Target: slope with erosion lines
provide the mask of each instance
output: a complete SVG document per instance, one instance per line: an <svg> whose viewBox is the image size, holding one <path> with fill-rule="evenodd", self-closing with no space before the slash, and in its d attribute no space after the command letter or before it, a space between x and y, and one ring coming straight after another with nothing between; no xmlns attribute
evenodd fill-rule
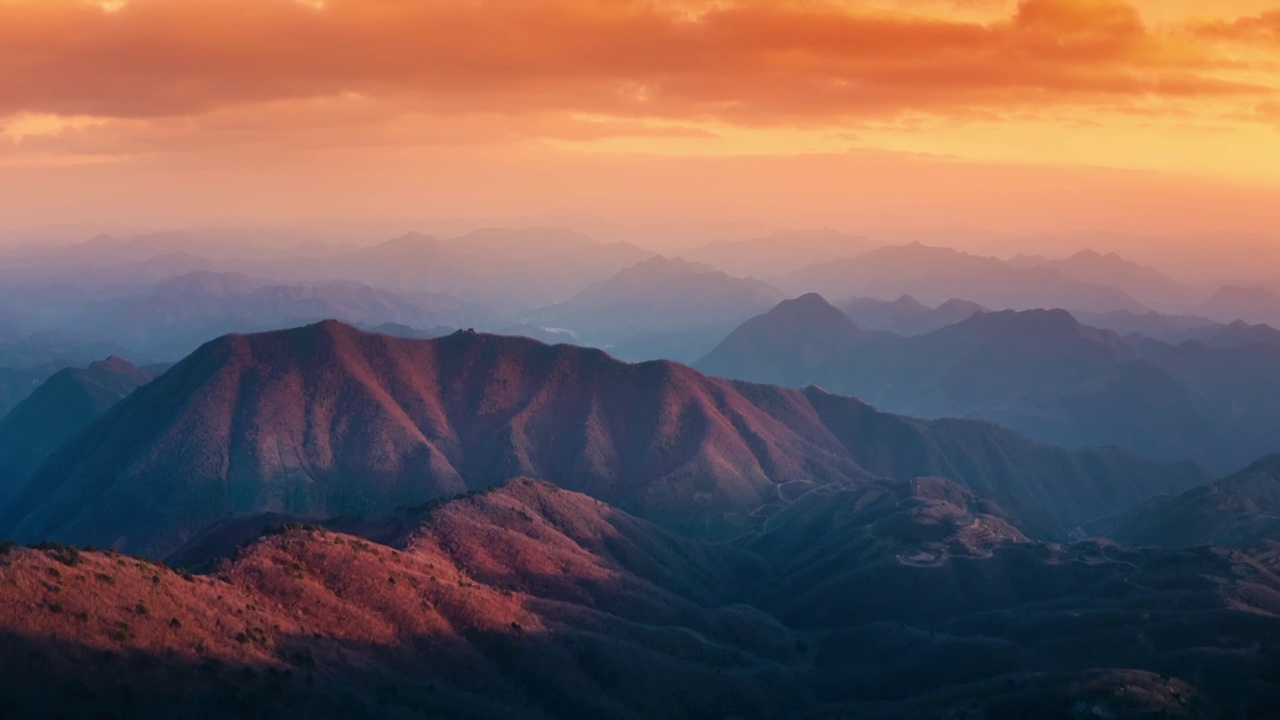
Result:
<svg viewBox="0 0 1280 720"><path fill-rule="evenodd" d="M559 483L694 536L732 537L759 524L752 512L777 500L777 485L788 484L791 498L806 488L878 478L949 477L1005 505L1029 531L1059 538L1084 521L1130 509L1156 494L1183 491L1208 480L1194 465L1155 465L1113 450L1070 451L1046 447L986 423L954 421L926 422L888 415L852 398L714 379L672 362L625 364L595 350L464 332L435 340L396 339L329 322L294 330L223 338L207 345L117 406L50 457L0 518L0 532L26 540L54 539L164 556L211 523L262 511L314 518L350 515L374 516L525 475L555 478Z"/></svg>

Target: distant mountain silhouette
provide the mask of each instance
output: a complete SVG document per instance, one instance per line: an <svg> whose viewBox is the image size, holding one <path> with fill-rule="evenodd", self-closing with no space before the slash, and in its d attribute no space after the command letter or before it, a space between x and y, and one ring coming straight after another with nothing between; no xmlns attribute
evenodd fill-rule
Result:
<svg viewBox="0 0 1280 720"><path fill-rule="evenodd" d="M924 334L965 320L977 313L988 311L982 305L965 300L955 299L949 300L935 308L921 303L910 295L905 295L895 301L890 302L871 298L855 298L843 304L840 308L862 327L907 336Z"/></svg>
<svg viewBox="0 0 1280 720"><path fill-rule="evenodd" d="M1273 455L1262 459L1236 474L1207 486L1196 488L1181 495L1154 499L1138 509L1120 516L1104 534L1119 541L1136 545L1172 547L1178 548L1210 545L1244 548L1270 541L1280 542L1280 455Z"/></svg>
<svg viewBox="0 0 1280 720"><path fill-rule="evenodd" d="M1087 248L1064 259L1050 260L1036 256L1019 256L1009 261L1011 265L1027 268L1043 268L1056 270L1071 279L1090 284L1118 288L1145 305L1154 306L1183 306L1194 301L1196 293L1194 289L1171 278L1155 268L1124 259L1114 252L1102 253Z"/></svg>
<svg viewBox="0 0 1280 720"><path fill-rule="evenodd" d="M1216 423L1238 451L1233 456L1234 463L1218 471L1226 472L1260 456L1280 451L1280 375L1275 371L1280 365L1280 342L1274 341L1274 330L1266 326L1233 325L1210 335L1206 341L1191 340L1175 345L1136 340L1130 342L1144 360L1161 368L1198 397L1205 411Z"/></svg>
<svg viewBox="0 0 1280 720"><path fill-rule="evenodd" d="M761 281L732 277L712 267L678 258L653 257L585 289L570 300L526 313L528 320L537 325L570 329L589 344L604 346L648 340L652 347L644 359L667 357L662 341L689 335L704 338L701 350L690 359L699 357L730 329L746 319L773 306L783 297L779 290Z"/></svg>
<svg viewBox="0 0 1280 720"><path fill-rule="evenodd" d="M314 285L277 285L240 274L203 272L184 275L157 284L142 293L109 299L89 305L66 321L67 326L95 331L146 353L174 358L184 356L209 339L232 332L248 332L285 328L333 317L362 326L390 323L413 327L455 329L493 322L493 313L485 307L445 295L404 295L349 282L332 281Z"/></svg>
<svg viewBox="0 0 1280 720"><path fill-rule="evenodd" d="M68 368L53 375L0 420L0 508L18 493L29 476L47 456L134 390L152 379L150 374L115 356L82 368Z"/></svg>
<svg viewBox="0 0 1280 720"><path fill-rule="evenodd" d="M817 292L829 298L870 297L895 298L907 293L925 304L939 304L954 298L963 298L990 308L1028 309L1061 307L1102 312L1119 309L1142 311L1141 305L1120 289L1071 279L1058 270L1049 268L1017 268L997 258L977 256L951 249L914 244L882 247L852 259L832 261L811 266L789 274L781 287L796 292Z"/></svg>
<svg viewBox="0 0 1280 720"><path fill-rule="evenodd" d="M859 256L880 244L870 239L829 229L812 230L780 230L763 237L740 241L718 240L685 255L691 260L706 263L733 275L766 279L781 276L813 264Z"/></svg>
<svg viewBox="0 0 1280 720"><path fill-rule="evenodd" d="M158 556L170 553L206 525L240 515L267 512L313 518L380 513L523 476L541 476L691 534L724 537L758 526L757 509L776 501L779 484L800 488L875 478L948 477L1016 512L1021 528L1057 537L1085 521L1129 509L1158 493L1179 492L1207 480L1194 465L1153 465L1114 451L1068 451L1045 447L985 423L953 421L931 423L882 414L852 398L710 379L675 363L623 364L596 350L462 332L434 341L398 339L329 322L294 330L225 338L210 343L116 406L47 459L0 518L0 534L112 546Z"/></svg>
<svg viewBox="0 0 1280 720"><path fill-rule="evenodd" d="M1196 308L1197 312L1219 321L1229 323L1240 319L1251 324L1267 324L1280 327L1280 293L1261 286L1247 287L1229 285L1221 288L1211 297Z"/></svg>
<svg viewBox="0 0 1280 720"><path fill-rule="evenodd" d="M339 277L399 291L445 293L490 305L501 311L514 311L563 300L583 288L653 255L650 251L625 243L601 243L571 230L539 228L483 230L449 241L416 232L365 248L307 263L294 271L313 279Z"/></svg>
<svg viewBox="0 0 1280 720"><path fill-rule="evenodd" d="M1209 318L1195 315L1175 315L1152 312L1139 313L1121 310L1102 313L1078 311L1072 313L1079 321L1092 327L1113 331L1121 335L1140 334L1151 339L1175 344L1192 339L1207 339L1228 327Z"/></svg>
<svg viewBox="0 0 1280 720"><path fill-rule="evenodd" d="M885 333L840 333L831 329L795 336L806 324L765 315L752 320L731 334L697 366L712 375L798 387L817 384L834 391L858 396L885 410L923 417L964 417L994 421L1044 442L1074 447L1118 445L1145 456L1164 460L1191 458L1219 468L1232 461L1231 447L1195 396L1166 371L1143 359L1116 334L1083 326L1065 311L986 312L922 336L902 338ZM813 315L839 312L832 306L812 302Z"/></svg>

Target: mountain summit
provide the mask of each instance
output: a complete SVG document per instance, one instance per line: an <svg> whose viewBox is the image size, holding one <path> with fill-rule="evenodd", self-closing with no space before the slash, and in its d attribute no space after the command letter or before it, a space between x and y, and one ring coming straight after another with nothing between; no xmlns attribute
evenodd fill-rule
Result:
<svg viewBox="0 0 1280 720"><path fill-rule="evenodd" d="M1193 466L1155 466L1114 451L1066 451L1044 447L988 424L953 421L930 423L882 414L852 398L707 378L688 367L665 361L628 365L595 350L462 331L436 340L410 340L365 333L333 321L291 330L214 340L119 404L50 457L0 518L0 534L118 547L153 555L166 555L210 523L264 511L316 519L350 514L374 516L522 476L542 477L693 535L726 536L757 528L763 507L823 485L880 478L947 477L1001 503L1037 529L1055 535L1094 517L1130 509L1158 492L1179 492L1205 480Z"/></svg>

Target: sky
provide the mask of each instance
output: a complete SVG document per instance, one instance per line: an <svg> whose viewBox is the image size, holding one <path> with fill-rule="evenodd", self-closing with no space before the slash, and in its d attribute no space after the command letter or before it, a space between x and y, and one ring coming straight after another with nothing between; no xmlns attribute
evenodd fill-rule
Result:
<svg viewBox="0 0 1280 720"><path fill-rule="evenodd" d="M1101 231L1169 236L1225 231L1280 235L1280 1L1236 0L434 0L0 0L0 228L66 223L162 225L333 217L591 218L633 224L716 221L881 230L950 227L1039 235Z"/></svg>

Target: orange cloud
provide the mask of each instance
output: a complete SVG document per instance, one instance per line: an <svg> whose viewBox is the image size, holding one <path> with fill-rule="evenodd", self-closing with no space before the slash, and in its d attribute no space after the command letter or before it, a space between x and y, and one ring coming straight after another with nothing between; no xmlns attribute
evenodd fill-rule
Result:
<svg viewBox="0 0 1280 720"><path fill-rule="evenodd" d="M745 124L828 123L843 118L913 111L942 112L1123 102L1128 98L1263 95L1270 90L1222 72L1231 67L1196 35L1149 29L1133 6L1121 0L1024 0L1004 19L983 23L929 14L850 8L849 4L823 1L588 0L325 0L133 0L107 8L78 0L0 0L0 116L23 113L132 118L200 115L231 106L349 94L390 99L416 112L567 113Z"/></svg>
<svg viewBox="0 0 1280 720"><path fill-rule="evenodd" d="M1280 49L1280 9L1258 15L1242 17L1230 20L1203 21L1195 25L1195 31L1203 37L1224 40L1258 42L1273 44Z"/></svg>

